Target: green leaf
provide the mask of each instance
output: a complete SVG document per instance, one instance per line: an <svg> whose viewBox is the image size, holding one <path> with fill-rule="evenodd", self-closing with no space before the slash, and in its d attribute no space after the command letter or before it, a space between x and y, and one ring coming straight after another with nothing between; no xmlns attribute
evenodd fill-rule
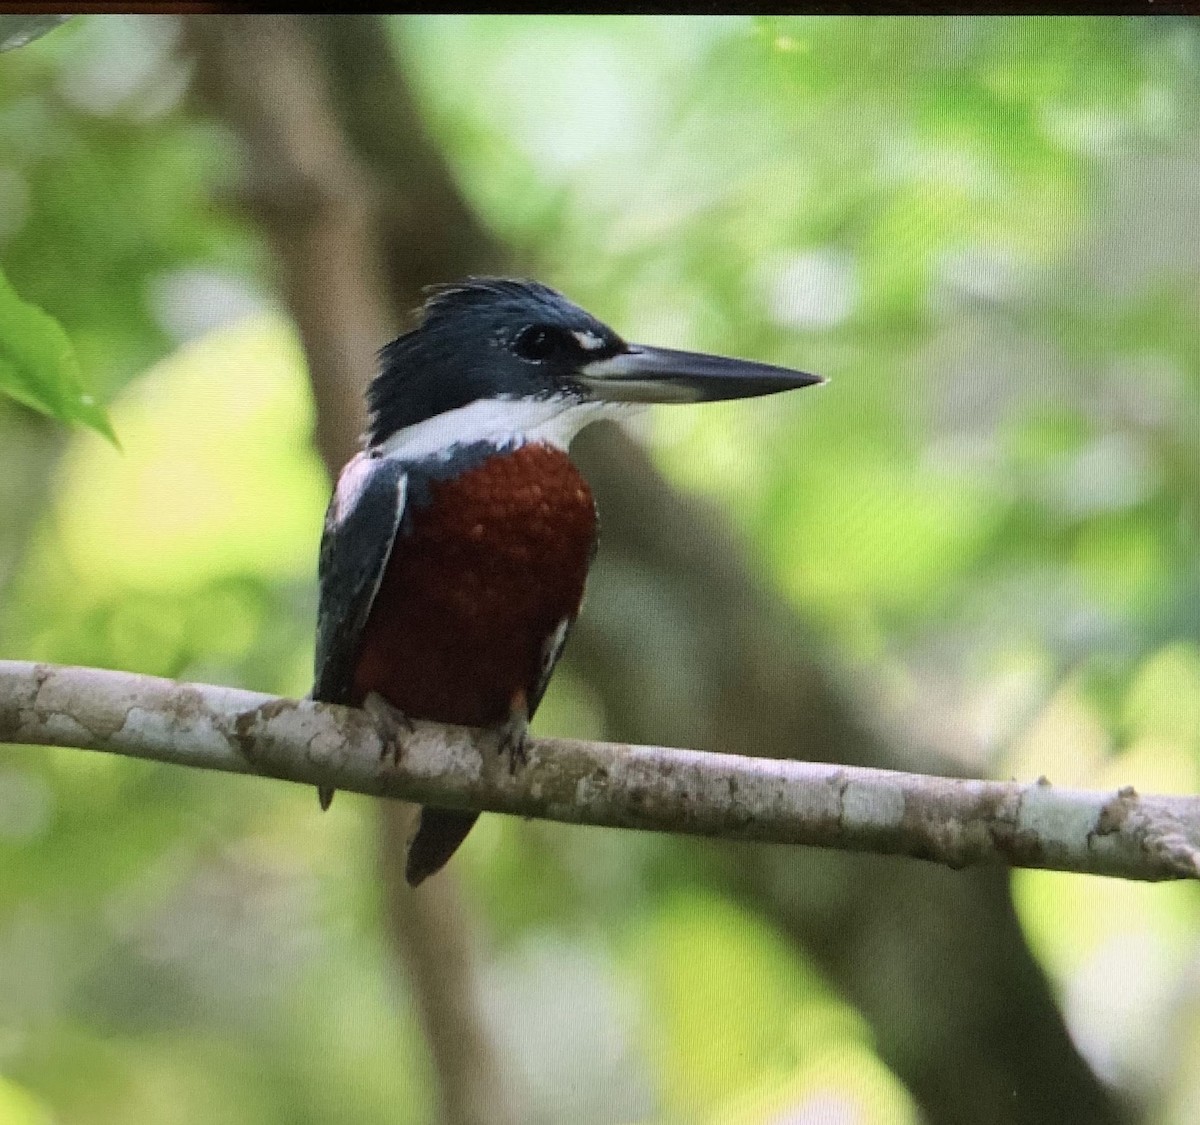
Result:
<svg viewBox="0 0 1200 1125"><path fill-rule="evenodd" d="M0 391L26 405L67 422L77 422L89 425L117 445L117 439L105 413L84 389L78 360L67 334L56 320L41 309L22 300L0 271Z"/></svg>
<svg viewBox="0 0 1200 1125"><path fill-rule="evenodd" d="M0 14L0 52L16 49L25 45L53 30L68 19L69 15Z"/></svg>

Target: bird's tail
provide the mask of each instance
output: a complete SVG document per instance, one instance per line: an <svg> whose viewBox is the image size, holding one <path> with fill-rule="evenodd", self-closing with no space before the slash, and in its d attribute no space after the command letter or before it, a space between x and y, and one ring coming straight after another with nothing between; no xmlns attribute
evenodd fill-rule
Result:
<svg viewBox="0 0 1200 1125"><path fill-rule="evenodd" d="M406 879L413 888L438 870L446 863L468 834L478 817L479 813L422 807L417 831L409 846L406 867Z"/></svg>

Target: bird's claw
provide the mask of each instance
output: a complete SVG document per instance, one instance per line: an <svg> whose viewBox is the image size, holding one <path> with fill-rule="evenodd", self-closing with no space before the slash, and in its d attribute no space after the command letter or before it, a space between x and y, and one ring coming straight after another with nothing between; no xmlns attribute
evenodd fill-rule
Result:
<svg viewBox="0 0 1200 1125"><path fill-rule="evenodd" d="M362 706L374 721L382 736L383 744L380 755L381 762L390 756L393 766L399 766L402 755L405 737L415 732L415 725L409 717L377 693L371 692L364 698Z"/></svg>
<svg viewBox="0 0 1200 1125"><path fill-rule="evenodd" d="M499 754L507 756L510 774L516 774L518 768L523 768L527 761L528 728L524 723L507 725L502 729L497 749Z"/></svg>

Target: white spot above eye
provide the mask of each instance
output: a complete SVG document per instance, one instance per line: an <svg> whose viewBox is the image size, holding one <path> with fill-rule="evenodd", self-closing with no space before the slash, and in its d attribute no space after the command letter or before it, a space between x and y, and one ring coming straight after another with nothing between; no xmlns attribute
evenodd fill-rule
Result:
<svg viewBox="0 0 1200 1125"><path fill-rule="evenodd" d="M595 333L590 331L572 331L572 335L583 349L589 351L595 351L601 349L604 345L605 341Z"/></svg>

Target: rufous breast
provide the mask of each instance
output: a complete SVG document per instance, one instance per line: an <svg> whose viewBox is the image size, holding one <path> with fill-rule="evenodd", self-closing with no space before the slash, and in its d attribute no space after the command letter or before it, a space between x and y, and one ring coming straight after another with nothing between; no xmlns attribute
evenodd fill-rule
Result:
<svg viewBox="0 0 1200 1125"><path fill-rule="evenodd" d="M547 641L578 613L597 534L596 512L590 488L564 451L548 445L531 443L474 460L459 473L450 465L421 480L415 467L409 504L364 632L354 679L355 703L374 690L410 717L479 726L503 723L518 696L533 692L542 675Z"/></svg>

